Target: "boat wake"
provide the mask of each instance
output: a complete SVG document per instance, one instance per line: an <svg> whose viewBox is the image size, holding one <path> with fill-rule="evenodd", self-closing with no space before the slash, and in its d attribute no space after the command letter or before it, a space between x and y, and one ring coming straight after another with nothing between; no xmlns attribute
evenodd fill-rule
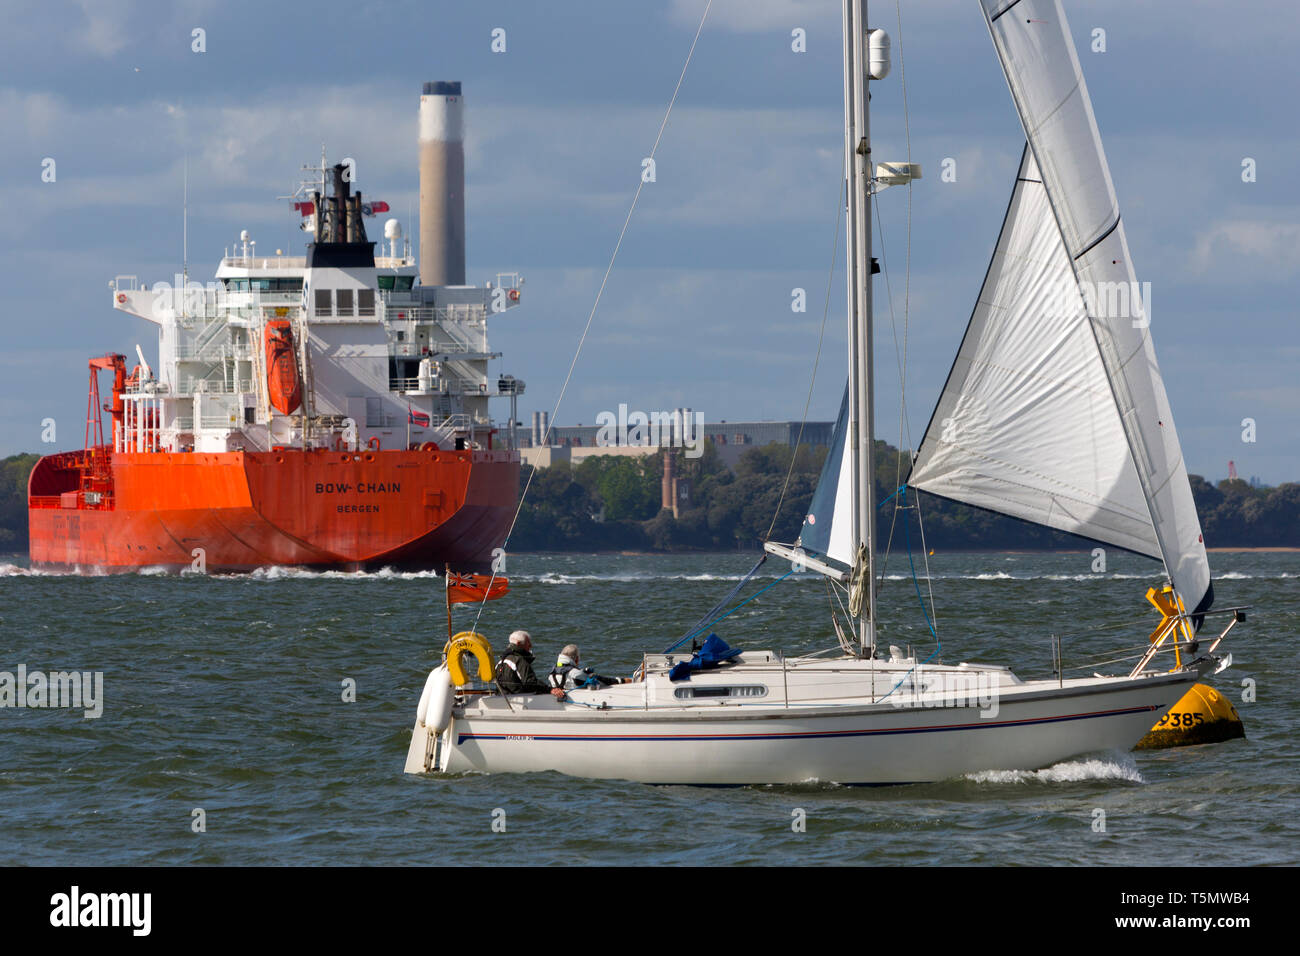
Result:
<svg viewBox="0 0 1300 956"><path fill-rule="evenodd" d="M1033 771L1014 770L996 771L984 771L965 775L962 779L976 783L1005 785L1077 783L1098 780L1120 781L1139 784L1145 782L1132 757L1126 754L1107 757L1065 761L1047 768Z"/></svg>
<svg viewBox="0 0 1300 956"><path fill-rule="evenodd" d="M434 580L440 577L437 572L432 570L416 571L401 571L387 567L372 571L315 570L283 566L263 567L244 574L228 576L268 581L301 579L306 580L350 580L357 581L380 580Z"/></svg>

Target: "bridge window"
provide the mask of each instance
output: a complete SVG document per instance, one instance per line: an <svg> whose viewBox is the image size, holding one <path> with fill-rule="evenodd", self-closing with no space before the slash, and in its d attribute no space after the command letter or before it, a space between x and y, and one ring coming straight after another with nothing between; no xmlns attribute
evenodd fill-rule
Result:
<svg viewBox="0 0 1300 956"><path fill-rule="evenodd" d="M332 290L326 289L316 289L314 293L315 303L315 314L318 316L329 316L333 314L332 303Z"/></svg>

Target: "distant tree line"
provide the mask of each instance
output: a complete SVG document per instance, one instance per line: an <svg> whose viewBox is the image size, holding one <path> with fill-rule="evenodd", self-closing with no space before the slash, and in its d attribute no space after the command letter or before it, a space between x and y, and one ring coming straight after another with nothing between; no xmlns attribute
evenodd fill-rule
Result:
<svg viewBox="0 0 1300 956"><path fill-rule="evenodd" d="M565 462L544 469L521 469L521 488L533 479L508 547L513 551L692 551L755 550L765 538L792 543L800 532L827 450L774 444L746 450L733 470L722 461L711 441L705 442L702 456L692 459L677 451L675 474L689 489L689 497L679 505L677 518L661 507L662 455L631 457L609 455L591 456L575 465ZM884 442L877 442L876 482L879 541L901 546L907 535L919 549L918 498L927 547L943 550L1036 550L1086 547L1082 539L925 494L908 491L893 496L906 472L906 457ZM1223 480L1216 486L1193 474L1191 484L1207 545L1221 547L1300 546L1300 483L1256 488L1239 479ZM0 460L0 551L21 552L28 548L26 480L39 455L21 454Z"/></svg>
<svg viewBox="0 0 1300 956"><path fill-rule="evenodd" d="M662 457L591 456L574 466L564 462L536 471L509 546L512 551L649 550L666 551L756 549L765 538L791 543L799 535L827 450L773 444L745 451L734 470L723 464L711 442L706 442L702 456L693 460L678 452L674 472L689 483L690 493L677 518L661 506ZM879 540L900 546L908 535L919 549L918 503L927 547L945 550L1048 550L1086 547L1083 539L927 494L897 490L907 474L907 455L878 440L876 477ZM1207 545L1221 547L1300 546L1300 484L1255 488L1240 479L1223 480L1216 486L1193 474L1190 480ZM530 469L525 465L520 482L527 483Z"/></svg>
<svg viewBox="0 0 1300 956"><path fill-rule="evenodd" d="M27 495L27 482L31 471L40 456L31 452L0 459L0 552L26 552L28 547Z"/></svg>

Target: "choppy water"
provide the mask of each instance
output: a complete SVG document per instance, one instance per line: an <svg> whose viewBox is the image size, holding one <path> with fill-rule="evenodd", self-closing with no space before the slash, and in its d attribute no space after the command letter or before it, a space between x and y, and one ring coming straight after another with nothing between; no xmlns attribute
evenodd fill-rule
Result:
<svg viewBox="0 0 1300 956"><path fill-rule="evenodd" d="M280 570L230 577L131 575L87 578L31 574L20 557L0 558L0 669L103 671L104 716L85 720L79 711L0 708L0 864L337 864L529 862L679 864L1229 864L1298 862L1296 638L1300 627L1300 554L1214 554L1219 605L1254 604L1252 616L1229 637L1236 666L1211 681L1237 703L1248 739L1169 751L1098 755L1034 772L991 772L931 785L863 789L824 784L715 790L576 780L553 774L414 778L401 773L419 692L444 640L441 584L432 574L322 574ZM930 558L944 661L976 660L1010 664L1024 677L1050 669L1049 634L1063 634L1066 665L1142 639L1150 623L1142 596L1155 568L1141 558L1111 554L1106 574L1091 573L1091 554L945 554ZM741 578L754 559L732 556L512 556L510 597L488 605L478 627L498 644L516 626L531 629L544 661L571 640L604 672L630 671L644 650L662 650ZM785 580L715 628L728 643L798 652L830 644L825 589L811 574ZM933 650L904 557L893 557L883 597L884 641ZM1256 681L1258 701L1240 700L1245 678ZM806 833L791 830L794 810L806 811ZM491 829L496 809L505 810L506 836ZM757 586L787 570L769 561ZM345 679L356 681L357 701L342 701ZM196 807L206 814L206 833L191 829ZM1106 811L1106 833L1093 832L1096 808ZM474 609L458 607L457 628L469 625ZM1130 621L1131 631L1087 631Z"/></svg>

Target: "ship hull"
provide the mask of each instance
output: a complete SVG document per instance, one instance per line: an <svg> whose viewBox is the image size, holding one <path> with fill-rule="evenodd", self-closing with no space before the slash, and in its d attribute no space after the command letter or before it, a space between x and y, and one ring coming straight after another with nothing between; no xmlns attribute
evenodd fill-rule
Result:
<svg viewBox="0 0 1300 956"><path fill-rule="evenodd" d="M286 449L268 452L184 453L114 453L110 455L111 490L98 501L76 492L80 474L67 466L69 456L51 456L38 463L29 482L30 551L33 567L85 572L126 571L147 567L232 572L270 566L295 566L356 570L389 567L416 569L452 567L471 569L488 565L507 535L517 499L519 467L517 453L505 451L307 451Z"/></svg>

